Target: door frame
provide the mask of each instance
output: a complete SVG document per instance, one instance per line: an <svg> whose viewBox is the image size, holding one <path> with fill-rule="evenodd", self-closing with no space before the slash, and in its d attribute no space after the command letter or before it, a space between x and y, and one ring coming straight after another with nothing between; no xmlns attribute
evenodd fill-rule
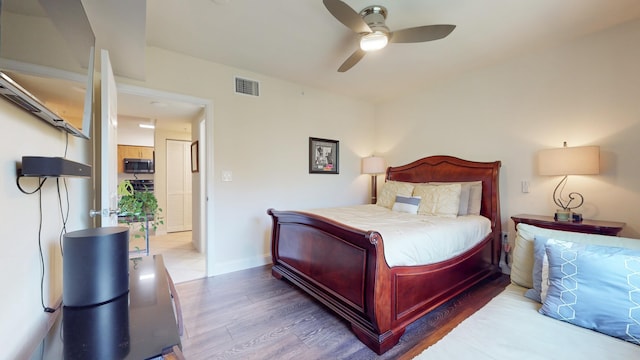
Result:
<svg viewBox="0 0 640 360"><path fill-rule="evenodd" d="M204 231L201 235L204 240L205 266L205 276L209 277L213 275L213 265L214 243L214 231L209 228L209 224L213 224L214 216L213 196L214 192L213 170L214 166L213 159L213 145L214 141L213 126L214 121L213 112L213 100L181 94L163 91L127 84L123 84L117 83L118 93L122 93L141 96L151 97L162 100L183 102L202 106L205 122L205 134L200 134L199 120L192 124L192 138L194 133L205 137L204 146L199 147L199 151L204 152L205 163L201 162L200 176L204 176L205 189L198 185L198 191L192 191L192 205L206 210L197 217L193 217L192 224L192 229L196 229L196 226ZM199 180L198 184L204 183Z"/></svg>
<svg viewBox="0 0 640 360"><path fill-rule="evenodd" d="M99 114L94 115L100 119L100 126L94 126L95 131L94 142L100 148L95 150L97 163L96 169L97 173L95 178L99 183L99 193L95 195L99 206L95 207L100 215L96 217L100 227L111 226L117 226L118 222L116 210L118 201L117 192L117 87L110 60L109 51L105 49L100 49L100 61L101 61L99 90L100 94L100 101Z"/></svg>

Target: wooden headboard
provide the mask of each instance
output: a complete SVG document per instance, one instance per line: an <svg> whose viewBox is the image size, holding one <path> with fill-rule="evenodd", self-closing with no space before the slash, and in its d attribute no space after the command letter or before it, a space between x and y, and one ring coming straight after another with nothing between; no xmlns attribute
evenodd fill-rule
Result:
<svg viewBox="0 0 640 360"><path fill-rule="evenodd" d="M439 155L426 157L401 166L387 168L386 180L417 183L434 182L457 182L482 181L482 194L481 215L491 219L493 230L501 228L498 180L499 182L499 169L501 165L501 161L487 162L477 162L465 160L456 157Z"/></svg>

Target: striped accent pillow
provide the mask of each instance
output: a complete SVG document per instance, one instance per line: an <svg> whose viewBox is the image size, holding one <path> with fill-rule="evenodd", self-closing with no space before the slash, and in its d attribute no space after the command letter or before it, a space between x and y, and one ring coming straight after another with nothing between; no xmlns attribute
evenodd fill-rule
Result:
<svg viewBox="0 0 640 360"><path fill-rule="evenodd" d="M397 195L394 204L392 208L393 211L402 212L406 213L417 214L418 208L422 197L417 196L413 197L409 197Z"/></svg>

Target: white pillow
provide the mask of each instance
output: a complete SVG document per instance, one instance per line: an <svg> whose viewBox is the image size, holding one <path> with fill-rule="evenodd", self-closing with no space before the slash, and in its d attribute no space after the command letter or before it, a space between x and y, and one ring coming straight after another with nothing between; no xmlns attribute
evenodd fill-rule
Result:
<svg viewBox="0 0 640 360"><path fill-rule="evenodd" d="M395 202L392 208L393 211L408 213L413 214L417 214L418 209L421 199L420 197L408 197L397 195Z"/></svg>
<svg viewBox="0 0 640 360"><path fill-rule="evenodd" d="M396 196L398 195L407 197L411 197L414 186L414 183L392 181L388 181L384 183L384 184L378 196L377 200L376 205L385 207L391 210L396 200Z"/></svg>
<svg viewBox="0 0 640 360"><path fill-rule="evenodd" d="M458 215L480 215L482 196L482 181L473 181L471 182L458 182L461 186L460 202L459 206ZM428 185L446 185L455 184L454 182L429 182Z"/></svg>
<svg viewBox="0 0 640 360"><path fill-rule="evenodd" d="M471 187L470 190L469 204L468 211L467 215L480 215L482 200L482 181L476 181L474 182L470 182Z"/></svg>
<svg viewBox="0 0 640 360"><path fill-rule="evenodd" d="M423 215L428 215L446 217L457 217L459 207L461 188L461 184L457 183L456 184L440 185L421 184L415 187L413 191L413 196L418 196L422 198L418 210L418 214Z"/></svg>

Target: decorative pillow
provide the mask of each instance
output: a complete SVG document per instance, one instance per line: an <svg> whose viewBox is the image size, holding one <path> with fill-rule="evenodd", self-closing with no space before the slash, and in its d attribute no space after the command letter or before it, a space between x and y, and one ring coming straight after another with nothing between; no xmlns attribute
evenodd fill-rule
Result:
<svg viewBox="0 0 640 360"><path fill-rule="evenodd" d="M422 199L418 209L418 214L423 215L428 215L446 217L457 217L459 206L461 187L460 183L444 185L438 185L422 184L415 187L413 191L413 196L418 196Z"/></svg>
<svg viewBox="0 0 640 360"><path fill-rule="evenodd" d="M517 229L516 236L514 240L514 246L512 250L510 278L512 282L521 286L528 288L533 288L533 283L532 274L534 262L533 252L534 234L526 229L521 229L521 225L527 225L522 223L517 225Z"/></svg>
<svg viewBox="0 0 640 360"><path fill-rule="evenodd" d="M469 204L467 214L470 215L479 215L481 210L482 198L482 181L477 181L475 182L470 182L470 189Z"/></svg>
<svg viewBox="0 0 640 360"><path fill-rule="evenodd" d="M392 181L388 181L384 183L381 189L377 199L377 205L385 207L391 209L395 202L397 194L398 195L407 197L411 197L414 186L413 183Z"/></svg>
<svg viewBox="0 0 640 360"><path fill-rule="evenodd" d="M540 228L529 224L519 223L517 226L517 231L512 252L511 273L511 281L521 286L528 288L533 288L532 272L533 270L533 248L534 236L538 235L565 241L606 246L610 246L621 247L640 250L640 241L637 239L612 236L599 235L571 232Z"/></svg>
<svg viewBox="0 0 640 360"><path fill-rule="evenodd" d="M460 202L459 206L458 215L479 215L480 213L482 196L482 181L475 181L471 182L459 182L461 186ZM429 182L428 185L444 185L455 184L451 182Z"/></svg>
<svg viewBox="0 0 640 360"><path fill-rule="evenodd" d="M549 264L549 286L547 295L539 312L550 317L590 329L640 345L640 251L623 248L581 244L557 240L549 239L545 246Z"/></svg>
<svg viewBox="0 0 640 360"><path fill-rule="evenodd" d="M421 198L419 197L408 197L397 195L395 202L392 208L393 211L409 213L413 214L417 214L418 209Z"/></svg>
<svg viewBox="0 0 640 360"><path fill-rule="evenodd" d="M534 249L533 252L533 270L532 272L533 288L526 291L524 296L540 303L543 303L542 295L543 283L548 283L548 273L547 277L543 277L543 270L544 264L548 261L545 249L545 246L549 238L543 236L535 235L533 245Z"/></svg>
<svg viewBox="0 0 640 360"><path fill-rule="evenodd" d="M545 301L548 293L549 283L549 269L548 256L547 258L546 253L545 251L545 255L543 258L542 270L541 279L542 279L541 284L541 290L540 294L541 302Z"/></svg>

